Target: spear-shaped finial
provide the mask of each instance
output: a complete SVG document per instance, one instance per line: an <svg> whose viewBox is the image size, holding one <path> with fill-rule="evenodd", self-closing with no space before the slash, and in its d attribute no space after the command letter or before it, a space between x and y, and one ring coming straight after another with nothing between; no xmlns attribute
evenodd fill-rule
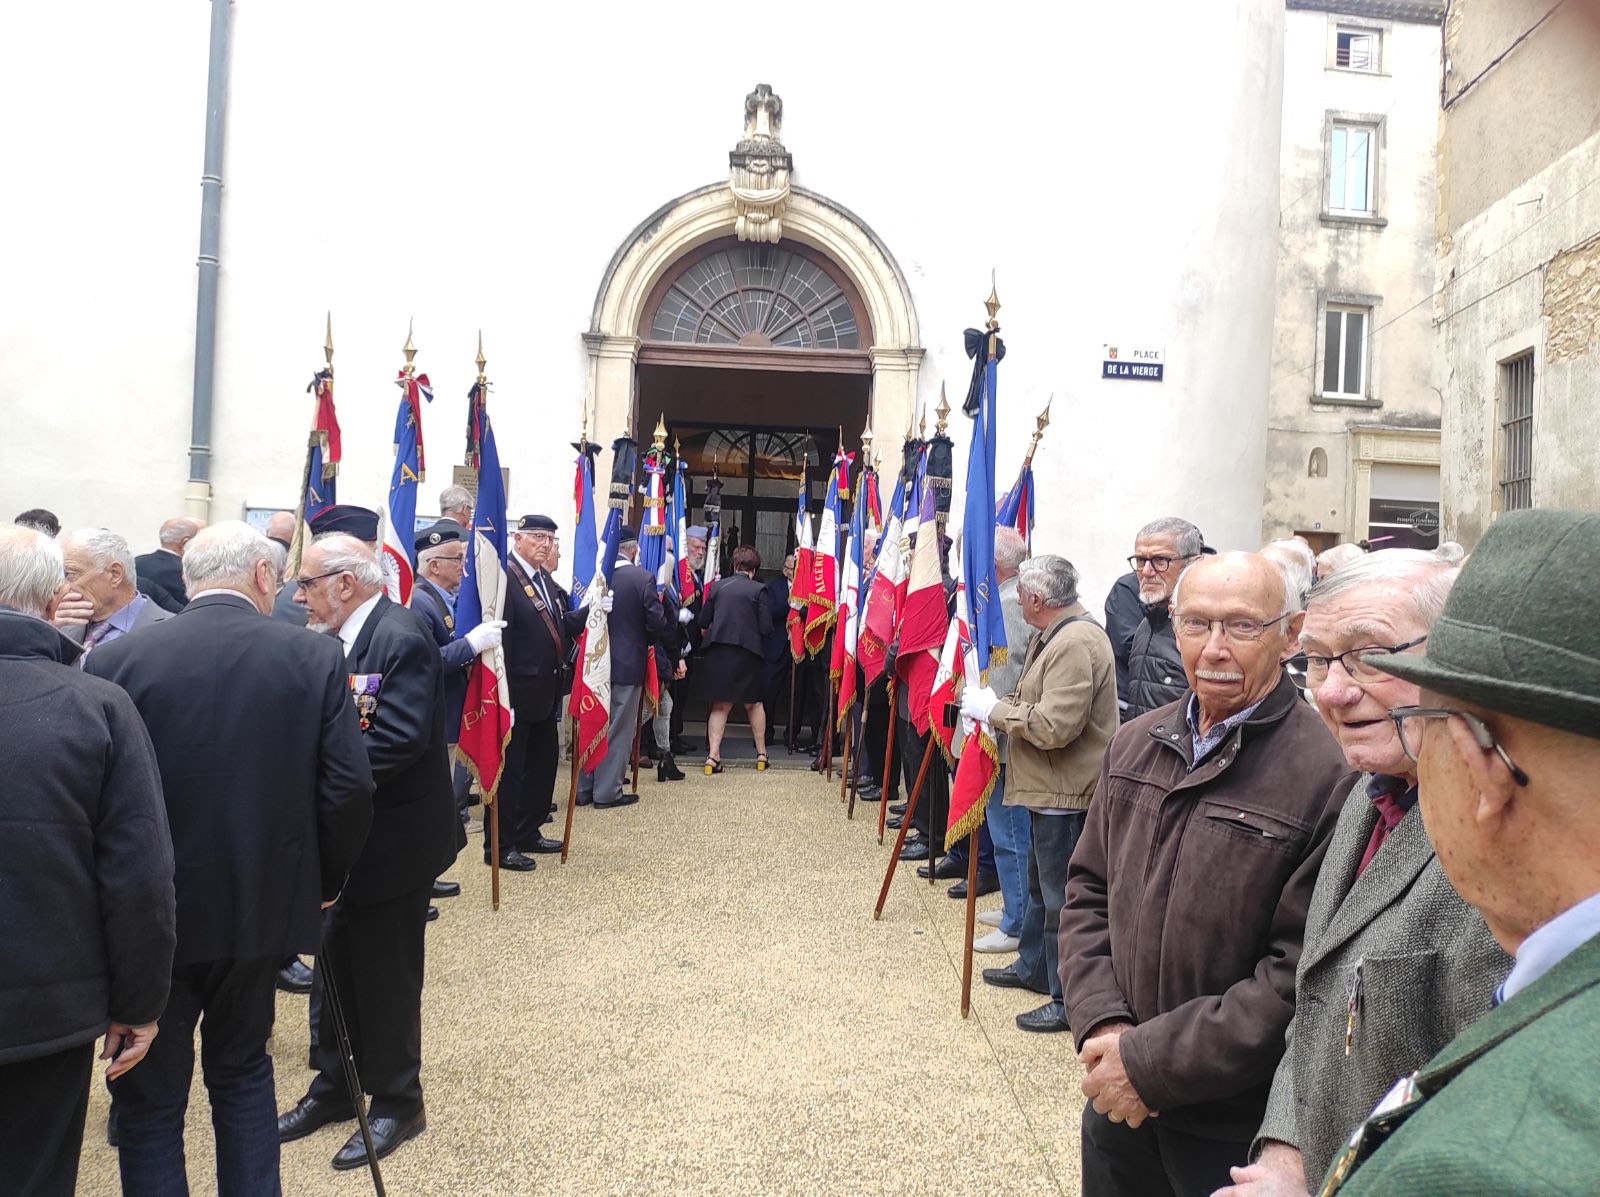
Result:
<svg viewBox="0 0 1600 1197"><path fill-rule="evenodd" d="M658 417L658 421L653 434L653 448L658 451L664 450L667 433L664 423L664 412Z"/></svg>
<svg viewBox="0 0 1600 1197"><path fill-rule="evenodd" d="M331 371L334 347L331 330L331 309L327 314L324 351L327 368Z"/></svg>
<svg viewBox="0 0 1600 1197"><path fill-rule="evenodd" d="M936 410L936 436L940 436L945 433L947 425L947 419L951 409L947 398L945 384L941 381L941 396L939 406Z"/></svg>
<svg viewBox="0 0 1600 1197"><path fill-rule="evenodd" d="M414 371L414 358L417 351L412 341L413 322L408 318L408 335L403 350L405 357L404 373L410 376Z"/></svg>
<svg viewBox="0 0 1600 1197"><path fill-rule="evenodd" d="M860 438L862 463L864 467L870 463L872 456L872 449L873 437L871 425L867 423L864 427Z"/></svg>
<svg viewBox="0 0 1600 1197"><path fill-rule="evenodd" d="M925 439L926 427L926 409L919 409L918 422L918 439Z"/></svg>
<svg viewBox="0 0 1600 1197"><path fill-rule="evenodd" d="M475 361L477 369L477 382L480 387L485 386L487 381L485 373L486 360L483 350L481 329L479 330L477 355Z"/></svg>
<svg viewBox="0 0 1600 1197"><path fill-rule="evenodd" d="M673 453L675 458L681 458L681 443L679 438L674 434L673 445Z"/></svg>
<svg viewBox="0 0 1600 1197"><path fill-rule="evenodd" d="M995 284L995 273L992 268L991 275L991 294L985 302L989 317L987 327L991 333L998 329L997 313L1001 306Z"/></svg>
<svg viewBox="0 0 1600 1197"><path fill-rule="evenodd" d="M1028 449L1025 458L1025 465L1031 464L1036 449L1041 439L1045 429L1050 423L1049 414L1053 396L1053 392L1048 399L1045 407L1036 418L1036 429L1032 432Z"/></svg>

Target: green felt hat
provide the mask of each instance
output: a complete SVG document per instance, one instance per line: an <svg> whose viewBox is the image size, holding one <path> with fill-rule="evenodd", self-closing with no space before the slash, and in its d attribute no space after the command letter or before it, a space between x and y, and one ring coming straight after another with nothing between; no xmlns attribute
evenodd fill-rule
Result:
<svg viewBox="0 0 1600 1197"><path fill-rule="evenodd" d="M1426 656L1374 654L1363 658L1374 667L1428 689L1491 710L1581 735L1600 738L1600 511L1533 510L1506 514L1494 523L1467 562L1427 640Z"/></svg>

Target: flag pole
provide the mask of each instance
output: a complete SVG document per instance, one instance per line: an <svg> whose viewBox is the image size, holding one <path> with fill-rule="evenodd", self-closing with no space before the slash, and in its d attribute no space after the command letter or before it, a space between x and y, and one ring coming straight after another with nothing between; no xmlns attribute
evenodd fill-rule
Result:
<svg viewBox="0 0 1600 1197"><path fill-rule="evenodd" d="M500 861L501 857L498 784L493 794L484 794L489 822L491 855L491 906L493 912L498 912L500 905ZM487 380L485 373L486 359L483 352L481 330L479 330L477 355L475 361L477 372L476 379L480 396L486 396ZM410 349L411 337L408 328L407 351L407 369L410 369L411 356L415 351ZM503 783L504 766L502 757L501 779Z"/></svg>
<svg viewBox="0 0 1600 1197"><path fill-rule="evenodd" d="M965 921L961 1003L961 1018L966 1019L970 1014L973 971L973 946L974 942L979 851L979 830L973 830L968 837L968 862L966 884Z"/></svg>
<svg viewBox="0 0 1600 1197"><path fill-rule="evenodd" d="M571 762L571 770L568 801L566 809L560 859L563 865L567 862L573 824L573 818L579 779L579 755L578 748L579 724L575 711L572 715L569 739Z"/></svg>
<svg viewBox="0 0 1600 1197"><path fill-rule="evenodd" d="M885 679L888 723L880 799L877 842L880 846L883 842L886 829L887 809L898 794L900 780L898 772L890 773L894 761L895 737L897 732L894 699L894 680L892 676Z"/></svg>
<svg viewBox="0 0 1600 1197"><path fill-rule="evenodd" d="M881 920L881 915L908 832L936 745L936 737L930 734L920 767L911 791L901 825L887 867L874 912L874 921ZM933 862L932 841L930 836L930 851L929 855L930 873Z"/></svg>

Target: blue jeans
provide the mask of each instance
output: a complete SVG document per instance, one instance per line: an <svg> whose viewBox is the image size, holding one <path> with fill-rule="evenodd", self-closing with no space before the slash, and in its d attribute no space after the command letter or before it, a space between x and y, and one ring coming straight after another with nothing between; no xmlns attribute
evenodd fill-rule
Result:
<svg viewBox="0 0 1600 1197"><path fill-rule="evenodd" d="M1020 937L1028 902L1027 865L1031 840L1029 812L1025 807L1003 805L1005 770L1003 767L986 807L986 823L993 846L994 866L999 878L1005 908L999 930L1007 936Z"/></svg>
<svg viewBox="0 0 1600 1197"><path fill-rule="evenodd" d="M1020 938L1019 955L1012 968L1029 987L1040 993L1048 993L1055 1002L1062 1002L1062 993L1058 955L1058 939L1060 915L1065 901L1065 888L1068 865L1085 823L1087 811L1070 811L1058 814L1045 814L1030 810L1031 836L1028 870L1028 903Z"/></svg>
<svg viewBox="0 0 1600 1197"><path fill-rule="evenodd" d="M119 1166L124 1197L169 1197L188 1194L183 1129L194 1063L194 1039L199 1024L203 1075L209 1095L216 1142L216 1192L223 1197L280 1197L279 1149L273 1067L265 1046L273 1024L276 973L281 960L276 954L268 959L230 960L175 966L168 1005L160 1020L160 1032L141 1063L109 1085L119 1128Z"/></svg>

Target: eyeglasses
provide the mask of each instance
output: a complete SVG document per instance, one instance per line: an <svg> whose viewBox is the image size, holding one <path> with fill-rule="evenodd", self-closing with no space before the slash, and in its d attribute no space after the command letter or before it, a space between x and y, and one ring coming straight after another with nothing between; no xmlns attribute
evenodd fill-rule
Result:
<svg viewBox="0 0 1600 1197"><path fill-rule="evenodd" d="M1157 574L1165 574L1175 561L1184 561L1194 558L1195 554L1176 556L1130 556L1127 560L1131 568L1136 572L1142 572L1145 565L1149 565Z"/></svg>
<svg viewBox="0 0 1600 1197"><path fill-rule="evenodd" d="M1395 723L1402 747L1409 759L1418 762L1428 721L1457 717L1466 725L1480 748L1497 753L1518 786L1528 786L1529 776L1514 763L1483 720L1468 712L1446 708L1427 708L1416 706L1405 706L1391 709L1388 717Z"/></svg>
<svg viewBox="0 0 1600 1197"><path fill-rule="evenodd" d="M435 560L443 562L460 564L465 561L465 553L458 555L443 556L432 558Z"/></svg>
<svg viewBox="0 0 1600 1197"><path fill-rule="evenodd" d="M329 577L333 577L348 571L341 570L339 571L333 571L312 577L295 579L293 583L297 589L303 590L308 589L314 583Z"/></svg>
<svg viewBox="0 0 1600 1197"><path fill-rule="evenodd" d="M1177 616L1173 622L1177 635L1182 638L1190 640L1209 639L1213 628L1220 626L1228 640L1234 642L1252 642L1261 639L1267 629L1287 618L1290 613L1286 612L1272 620L1264 621L1248 617L1238 617L1223 619L1207 619L1190 616Z"/></svg>
<svg viewBox="0 0 1600 1197"><path fill-rule="evenodd" d="M1328 678L1333 663L1338 662L1351 680L1360 683L1380 680L1392 676L1364 658L1368 656L1380 656L1397 655L1422 644L1429 638L1425 635L1402 644L1391 646L1370 646L1352 649L1340 654L1329 656L1301 652L1291 661L1299 663L1304 670L1308 685L1319 685Z"/></svg>

